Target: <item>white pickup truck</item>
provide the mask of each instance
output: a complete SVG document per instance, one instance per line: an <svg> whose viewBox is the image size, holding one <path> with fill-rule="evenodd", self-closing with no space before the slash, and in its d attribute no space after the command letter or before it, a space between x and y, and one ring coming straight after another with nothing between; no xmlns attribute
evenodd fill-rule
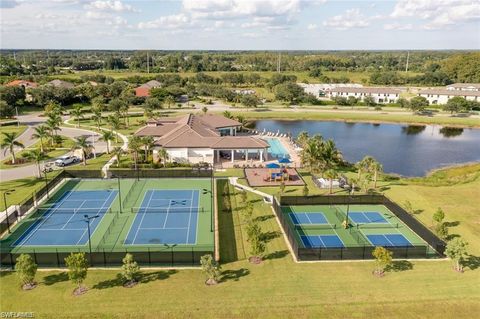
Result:
<svg viewBox="0 0 480 319"><path fill-rule="evenodd" d="M60 157L56 160L55 161L55 165L58 166L62 167L65 166L78 162L80 160L75 156L69 155L65 155Z"/></svg>

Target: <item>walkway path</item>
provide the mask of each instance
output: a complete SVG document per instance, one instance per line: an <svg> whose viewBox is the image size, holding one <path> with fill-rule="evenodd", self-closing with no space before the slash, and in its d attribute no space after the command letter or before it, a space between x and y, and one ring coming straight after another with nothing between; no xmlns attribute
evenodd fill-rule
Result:
<svg viewBox="0 0 480 319"><path fill-rule="evenodd" d="M229 177L229 181L232 186L233 184L233 186L256 194L263 197L269 198L270 202L274 201L273 200L273 196L269 194L259 191L248 186L244 185L238 183L238 177Z"/></svg>
<svg viewBox="0 0 480 319"><path fill-rule="evenodd" d="M102 130L108 131L112 131L113 133L118 135L122 140L123 142L122 149L127 152L128 146L128 138L124 135L111 129L105 128L99 128ZM107 178L107 174L108 170L112 164L116 162L117 158L117 156L113 156L102 168L103 176ZM94 129L98 129L97 127L84 125L81 127L85 127ZM68 125L74 125L70 123L69 124L70 119L68 119L63 122Z"/></svg>

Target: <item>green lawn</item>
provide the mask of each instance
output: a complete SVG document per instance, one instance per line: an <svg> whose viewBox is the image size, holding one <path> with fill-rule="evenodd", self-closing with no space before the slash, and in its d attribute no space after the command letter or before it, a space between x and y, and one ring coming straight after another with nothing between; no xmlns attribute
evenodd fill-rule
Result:
<svg viewBox="0 0 480 319"><path fill-rule="evenodd" d="M220 247L222 259L223 282L215 287L206 287L203 283L206 277L198 270L146 270L141 284L131 289L123 288L115 270L90 270L86 284L90 289L84 296L72 297L73 284L69 282L65 273L57 271L42 271L36 276L40 287L28 292L21 291L14 273L6 272L1 274L1 311L33 311L37 317L56 317L60 314L71 317L131 317L132 312L138 317L207 318L242 318L246 317L287 318L297 317L362 318L380 317L385 318L474 318L480 310L480 281L478 261L461 274L452 271L450 261L399 261L385 277L379 279L372 276L373 262L334 262L297 264L292 261L276 220L269 206L262 203L258 197L249 195L247 199L255 201L253 214L259 218L262 230L268 239L266 259L261 265L252 265L247 262L249 246L246 240L244 221L242 217L240 196L228 196L234 190L221 180L218 193L226 195L220 198L219 228L221 238ZM419 197L406 194L399 189L396 193L400 201L408 197L417 206L435 207L440 195L433 194L436 188L427 187L433 204L418 202ZM458 202L468 198L473 201L478 198L478 194L464 193L464 189L451 185L448 189L451 201ZM454 208L447 212L447 218L451 218ZM478 225L474 240L479 241ZM460 234L464 235L464 228L457 228ZM464 184L472 188L478 184L472 185Z"/></svg>
<svg viewBox="0 0 480 319"><path fill-rule="evenodd" d="M13 132L17 134L17 136L21 135L27 128L27 126L25 125L15 126L17 125L11 125L7 126L0 126L0 134L3 133L11 133Z"/></svg>
<svg viewBox="0 0 480 319"><path fill-rule="evenodd" d="M232 111L233 115L243 114L247 119L254 120L268 119L291 120L323 120L342 121L365 122L383 122L400 123L423 124L434 124L471 127L480 127L480 120L477 118L468 118L445 116L425 116L410 114L387 114L380 111L377 113L362 113L354 111L348 112L320 112L307 112L287 110L281 111L264 111L260 110L258 111L240 112Z"/></svg>
<svg viewBox="0 0 480 319"><path fill-rule="evenodd" d="M31 177L22 179L7 181L3 181L0 184L0 192L4 193L3 192L7 190L13 190L7 197L7 205L18 204L22 202L27 198L31 196L36 191L40 189L45 186L45 180L42 178ZM47 178L50 179L58 175L60 171L54 171L47 174ZM3 200L0 200L0 211L3 211L5 208Z"/></svg>

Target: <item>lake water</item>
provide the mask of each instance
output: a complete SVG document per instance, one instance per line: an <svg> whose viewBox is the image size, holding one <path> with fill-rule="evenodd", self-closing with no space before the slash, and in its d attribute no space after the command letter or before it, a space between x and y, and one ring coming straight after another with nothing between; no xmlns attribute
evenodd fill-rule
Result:
<svg viewBox="0 0 480 319"><path fill-rule="evenodd" d="M311 135L320 134L326 139L333 139L347 161L356 162L360 160L366 155L371 155L383 164L385 172L398 174L406 176L420 176L435 168L456 164L475 161L480 161L480 129L468 129L448 128L437 125L413 126L409 125L393 124L352 123L328 121L293 121L261 120L255 122L255 129L260 131L264 129L274 132L291 133L295 137L302 131L306 131Z"/></svg>

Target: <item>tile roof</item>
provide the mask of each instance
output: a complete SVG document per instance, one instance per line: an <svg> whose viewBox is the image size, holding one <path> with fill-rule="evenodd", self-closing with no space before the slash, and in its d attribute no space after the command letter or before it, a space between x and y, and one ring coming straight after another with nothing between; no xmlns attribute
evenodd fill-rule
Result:
<svg viewBox="0 0 480 319"><path fill-rule="evenodd" d="M134 135L143 136L152 136L157 137L155 144L167 148L177 148L181 147L198 148L228 149L237 148L247 149L258 148L268 148L268 143L260 139L248 136L222 136L216 131L219 128L240 126L240 122L217 115L205 115L201 116L190 114L182 117L170 118L158 118L147 121L148 125L138 130Z"/></svg>
<svg viewBox="0 0 480 319"><path fill-rule="evenodd" d="M9 86L19 86L32 87L34 88L38 86L39 85L35 82L33 82L25 80L14 80L4 85Z"/></svg>
<svg viewBox="0 0 480 319"><path fill-rule="evenodd" d="M448 85L447 88L473 88L480 89L480 83L453 83L455 84Z"/></svg>
<svg viewBox="0 0 480 319"><path fill-rule="evenodd" d="M357 93L376 94L400 94L401 92L400 90L386 87L339 87L337 88L333 88L332 87L331 92L350 93Z"/></svg>
<svg viewBox="0 0 480 319"><path fill-rule="evenodd" d="M51 85L58 88L74 88L75 86L74 84L69 82L57 79L56 79L47 83L47 85Z"/></svg>
<svg viewBox="0 0 480 319"><path fill-rule="evenodd" d="M418 94L425 95L438 95L457 96L473 96L480 97L480 91L457 90L438 89L428 89L424 90L418 91Z"/></svg>
<svg viewBox="0 0 480 319"><path fill-rule="evenodd" d="M140 88L146 88L150 89L152 88L161 87L162 85L161 83L155 80L150 80L152 81L149 81L141 85Z"/></svg>

